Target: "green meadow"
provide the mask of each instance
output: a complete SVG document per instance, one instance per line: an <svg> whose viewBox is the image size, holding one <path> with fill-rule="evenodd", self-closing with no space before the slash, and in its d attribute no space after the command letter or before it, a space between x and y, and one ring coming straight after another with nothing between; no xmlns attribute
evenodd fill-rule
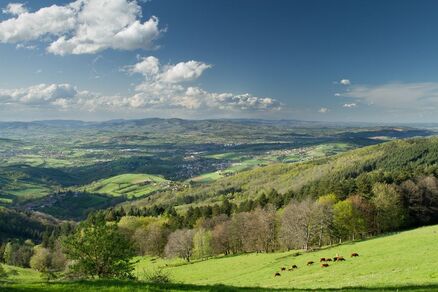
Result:
<svg viewBox="0 0 438 292"><path fill-rule="evenodd" d="M220 257L189 263L180 260L167 260L147 257L138 259L136 273L140 281L92 281L70 282L56 281L45 284L37 272L27 269L6 267L7 271L16 271L2 284L4 288L13 291L102 291L235 291L310 291L433 291L438 289L438 232L438 226L431 226L361 241L351 242L313 252L293 251L278 253L257 253ZM172 284L153 284L143 282L145 275L160 268L171 277ZM329 267L323 269L318 261L322 257L333 257L338 254L346 258L346 262L329 262ZM280 272L282 266L288 268L297 264L298 270ZM360 253L358 258L349 257L352 252ZM306 266L307 261L314 261L314 265ZM276 272L282 273L280 277L273 277Z"/></svg>
<svg viewBox="0 0 438 292"><path fill-rule="evenodd" d="M187 284L208 285L222 284L232 286L247 287L317 289L352 287L360 287L375 288L432 285L438 285L438 226L431 226L368 240L352 243L348 243L314 252L299 252L293 251L281 253L256 253L234 256L221 257L189 264L183 264L179 261L170 262L159 260L152 263L150 259L143 259L138 265L139 277L142 270L162 268L172 277L174 281ZM319 259L323 257L333 257L337 254L344 256L347 261L337 263L332 261L327 268L320 267ZM298 270L282 272L280 277L274 277L275 272L280 272L281 267L289 268L293 265L298 265ZM357 252L360 256L356 258L349 258L352 252ZM315 261L314 265L306 266L307 261Z"/></svg>
<svg viewBox="0 0 438 292"><path fill-rule="evenodd" d="M100 180L84 187L79 188L91 193L95 193L106 194L115 196L126 195L128 198L144 196L161 189L165 188L169 181L159 176L152 175L146 174L124 174L112 177L106 179Z"/></svg>

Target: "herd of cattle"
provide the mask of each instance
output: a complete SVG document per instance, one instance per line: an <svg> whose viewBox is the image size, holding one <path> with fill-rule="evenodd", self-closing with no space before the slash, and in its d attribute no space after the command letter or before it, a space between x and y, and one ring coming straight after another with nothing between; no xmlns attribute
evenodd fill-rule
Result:
<svg viewBox="0 0 438 292"><path fill-rule="evenodd" d="M340 262L345 261L345 258L342 256L336 255L333 259L331 258L320 258L320 265L322 268L326 268L329 267L328 261L329 262ZM298 267L297 265L293 265L289 268L283 267L281 267L281 271L292 271L299 268ZM314 264L316 262L312 261L308 261L306 266L310 266ZM351 255L352 259L353 257L357 257L360 255L357 253L352 253ZM276 272L274 275L274 277L282 276L280 272Z"/></svg>

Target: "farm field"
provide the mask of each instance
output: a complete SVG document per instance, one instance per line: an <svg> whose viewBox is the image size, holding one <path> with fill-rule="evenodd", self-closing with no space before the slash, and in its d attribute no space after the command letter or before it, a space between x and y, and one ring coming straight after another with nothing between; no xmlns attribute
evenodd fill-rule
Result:
<svg viewBox="0 0 438 292"><path fill-rule="evenodd" d="M225 159L229 160L231 163L227 168L213 172L204 174L190 179L190 181L204 183L208 183L227 176L233 175L242 171L249 170L257 167L280 162L286 163L303 162L326 157L347 151L356 148L354 145L346 143L328 143L314 146L302 147L287 149L267 151L263 153L255 154L251 155L243 153L233 152L229 152L209 155L206 157L220 160Z"/></svg>
<svg viewBox="0 0 438 292"><path fill-rule="evenodd" d="M8 279L4 287L13 291L80 291L96 291L103 289L110 291L248 291L256 290L305 291L311 289L317 291L336 291L340 289L348 291L432 291L438 288L438 246L436 242L438 235L438 226L436 225L352 243L348 243L314 252L299 252L295 251L267 254L263 253L221 257L190 263L186 263L181 260L158 260L151 258L142 258L137 265L136 273L140 281L145 273L158 269L162 269L171 276L172 284L163 285L149 284L141 282L94 281L86 282L55 282L48 284L42 283L39 273L27 269L6 267L7 271L11 269L16 270L16 274ZM319 257L334 257L337 253L345 257L347 261L336 263L331 262L327 268L320 268ZM281 277L274 277L274 273L280 271L280 267L289 267L294 264L298 266L297 270L281 272ZM360 253L358 258L350 258L351 252ZM312 266L305 266L309 260L316 261Z"/></svg>
<svg viewBox="0 0 438 292"><path fill-rule="evenodd" d="M158 190L165 189L169 185L169 181L159 176L144 174L124 174L97 181L97 182L78 188L87 192L105 194L116 196L124 195L128 198L143 196L147 195Z"/></svg>

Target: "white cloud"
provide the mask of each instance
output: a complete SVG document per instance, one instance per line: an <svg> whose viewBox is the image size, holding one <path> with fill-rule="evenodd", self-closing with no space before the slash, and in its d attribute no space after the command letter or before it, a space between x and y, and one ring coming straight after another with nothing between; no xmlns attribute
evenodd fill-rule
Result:
<svg viewBox="0 0 438 292"><path fill-rule="evenodd" d="M159 60L155 57L154 56L151 56L144 58L139 62L134 65L125 67L127 71L133 73L138 73L143 75L147 78L149 79L153 79L159 74L160 70L160 64Z"/></svg>
<svg viewBox="0 0 438 292"><path fill-rule="evenodd" d="M343 94L343 96L350 97L361 100L370 105L392 109L403 109L407 110L418 109L438 109L438 83L429 82L427 83L392 83L374 86L370 85L360 85L352 86L350 91Z"/></svg>
<svg viewBox="0 0 438 292"><path fill-rule="evenodd" d="M12 89L0 89L0 105L16 105L34 108L44 108L45 110L49 107L64 110L87 111L109 111L116 112L126 110L145 111L153 109L161 110L176 109L191 111L237 112L242 111L248 112L255 111L269 111L281 109L281 103L271 98L254 96L249 94L213 93L204 90L198 87L185 87L179 84L154 82L149 83L145 82L139 86L135 94L126 96L116 95L104 95L87 91L82 91L69 84L41 84L24 88Z"/></svg>
<svg viewBox="0 0 438 292"><path fill-rule="evenodd" d="M76 15L77 11L71 6L63 6L52 5L52 6L43 8L33 13L27 13L21 14L16 17L0 22L0 42L7 43L14 43L33 40L37 39L48 34L57 35L73 29L77 22Z"/></svg>
<svg viewBox="0 0 438 292"><path fill-rule="evenodd" d="M48 52L59 55L74 54L91 54L107 49L125 50L144 49L153 49L155 41L163 31L158 26L159 22L157 17L153 17L141 24L141 8L136 1L122 0L79 0L63 6L54 5L42 8L34 12L20 14L16 17L0 22L0 42L7 43L14 43L38 40L47 35L56 39L50 41Z"/></svg>
<svg viewBox="0 0 438 292"><path fill-rule="evenodd" d="M88 92L84 91L80 92L77 88L69 84L40 84L25 88L11 89L0 89L0 103L7 104L15 104L26 105L34 107L47 106L49 105L57 107L67 108L70 103L76 103L78 99L88 95Z"/></svg>
<svg viewBox="0 0 438 292"><path fill-rule="evenodd" d="M320 113L326 113L330 110L328 108L324 107L321 108L317 111Z"/></svg>
<svg viewBox="0 0 438 292"><path fill-rule="evenodd" d="M336 93L333 95L337 97L341 96L341 93Z"/></svg>
<svg viewBox="0 0 438 292"><path fill-rule="evenodd" d="M16 49L20 49L35 50L37 49L37 46L33 45L25 45L21 43L16 45Z"/></svg>
<svg viewBox="0 0 438 292"><path fill-rule="evenodd" d="M126 67L126 70L131 73L138 73L143 75L145 79L142 83L136 86L137 93L133 96L127 99L127 103L134 107L143 107L147 106L184 108L192 110L197 109L236 110L242 111L261 110L277 110L281 108L281 103L271 98L261 97L257 97L247 93L243 94L219 93L209 92L195 86L185 86L184 83L198 79L203 73L207 69L211 68L211 65L201 62L192 60L171 65L161 66L157 58L151 56L142 59L135 65Z"/></svg>
<svg viewBox="0 0 438 292"><path fill-rule="evenodd" d="M188 81L192 81L200 77L206 69L213 67L208 64L201 62L191 60L186 62L181 62L175 65L171 65L161 66L160 61L156 57L150 56L145 58L140 59L141 61L132 66L128 66L125 68L128 72L133 73L137 73L141 74L146 77L147 80L152 80L156 82L165 83L179 83Z"/></svg>
<svg viewBox="0 0 438 292"><path fill-rule="evenodd" d="M144 58L140 58L138 63L123 69L131 74L140 74L144 76L143 81L135 86L135 93L126 95L107 95L86 91L82 91L69 84L40 84L24 88L12 89L0 89L0 105L12 105L31 108L70 110L75 112L86 111L128 112L130 111L139 113L154 109L160 111L178 110L188 113L198 113L229 114L235 112L267 112L280 110L283 106L280 102L272 98L255 96L249 93L237 94L226 92L221 93L207 91L190 83L200 77L206 69L211 68L211 65L197 61L190 61L173 64L161 65L158 58L152 56ZM97 62L98 57L92 62Z"/></svg>
<svg viewBox="0 0 438 292"><path fill-rule="evenodd" d="M353 108L357 107L357 104L355 103L347 103L342 106L345 108Z"/></svg>
<svg viewBox="0 0 438 292"><path fill-rule="evenodd" d="M25 7L23 3L10 3L1 11L5 14L18 15L29 12L28 11L26 7Z"/></svg>
<svg viewBox="0 0 438 292"><path fill-rule="evenodd" d="M345 85L350 85L351 83L352 82L348 79L343 79L339 81L340 84Z"/></svg>
<svg viewBox="0 0 438 292"><path fill-rule="evenodd" d="M25 7L23 3L9 3L3 10L2 8L2 12L6 14L16 15L20 15L28 12L27 8Z"/></svg>
<svg viewBox="0 0 438 292"><path fill-rule="evenodd" d="M159 78L164 82L173 83L177 83L185 81L190 81L199 78L206 69L211 68L211 65L206 64L201 62L191 60L193 61L181 62L175 65L166 66L164 71Z"/></svg>

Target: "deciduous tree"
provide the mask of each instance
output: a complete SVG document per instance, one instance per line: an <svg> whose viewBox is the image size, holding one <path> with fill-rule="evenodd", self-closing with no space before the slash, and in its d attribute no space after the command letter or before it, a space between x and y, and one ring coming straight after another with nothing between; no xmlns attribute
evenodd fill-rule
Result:
<svg viewBox="0 0 438 292"><path fill-rule="evenodd" d="M129 240L121 234L115 224L107 224L103 215L98 214L89 217L85 222L81 223L75 233L67 237L63 242L63 249L68 259L74 260L74 265L70 268L74 271L85 277L112 278L126 279L127 278L133 278L133 272L134 268L131 259L134 254L133 246Z"/></svg>

